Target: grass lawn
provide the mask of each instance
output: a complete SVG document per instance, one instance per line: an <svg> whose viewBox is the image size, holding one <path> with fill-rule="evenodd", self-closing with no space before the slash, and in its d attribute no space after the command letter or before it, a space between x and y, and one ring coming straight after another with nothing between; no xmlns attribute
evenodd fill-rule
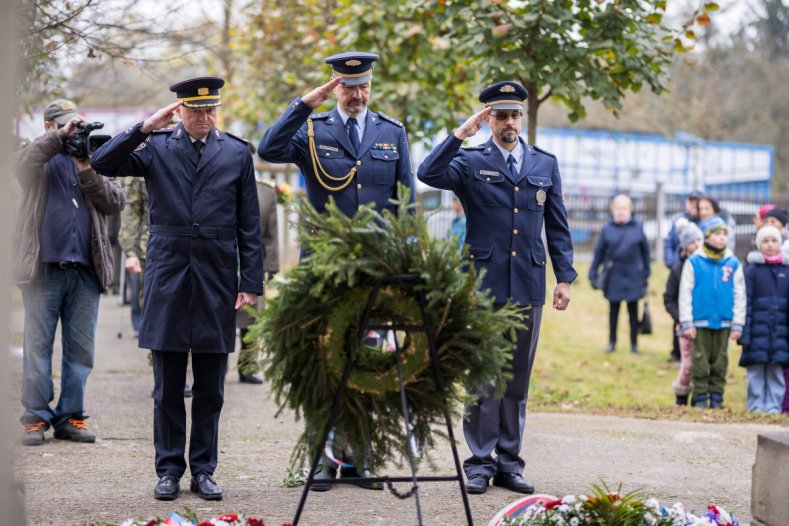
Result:
<svg viewBox="0 0 789 526"><path fill-rule="evenodd" d="M675 406L672 385L677 373L677 363L666 362L671 348L672 320L663 307L662 296L668 271L662 264L654 263L650 280L648 298L653 324L653 335L639 335L640 356L629 351L629 327L625 305L621 307L616 352L605 355L603 350L608 340L608 304L601 292L592 289L587 279L588 263L579 263L576 267L580 275L571 288L571 303L567 311L559 312L550 307L555 280L549 268L547 305L544 311L539 345L530 387L529 410L594 413L653 418L676 418L701 421L774 423L789 426L789 415L760 415L748 413L746 409L746 370L738 365L741 347L730 341L725 407L722 411L703 411Z"/></svg>

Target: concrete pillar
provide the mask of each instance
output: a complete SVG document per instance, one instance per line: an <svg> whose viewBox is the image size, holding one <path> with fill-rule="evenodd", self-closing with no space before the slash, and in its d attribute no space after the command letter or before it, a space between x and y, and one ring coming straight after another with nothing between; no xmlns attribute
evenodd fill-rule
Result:
<svg viewBox="0 0 789 526"><path fill-rule="evenodd" d="M752 472L752 486L751 509L753 518L751 526L784 526L789 525L789 432L774 432L776 433L759 434L756 457Z"/></svg>

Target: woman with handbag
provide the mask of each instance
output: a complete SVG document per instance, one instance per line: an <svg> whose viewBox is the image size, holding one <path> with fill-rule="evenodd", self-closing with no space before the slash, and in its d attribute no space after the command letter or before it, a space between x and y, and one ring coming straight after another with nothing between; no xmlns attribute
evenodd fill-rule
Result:
<svg viewBox="0 0 789 526"><path fill-rule="evenodd" d="M650 272L650 248L641 224L632 216L633 206L631 199L627 195L619 194L612 199L610 207L612 219L602 230L596 244L592 263L589 274L589 279L593 287L603 291L605 297L609 302L609 342L605 349L607 353L614 352L616 345L618 320L621 302L626 302L629 316L631 353L639 353L637 339L639 330L638 301L644 297Z"/></svg>

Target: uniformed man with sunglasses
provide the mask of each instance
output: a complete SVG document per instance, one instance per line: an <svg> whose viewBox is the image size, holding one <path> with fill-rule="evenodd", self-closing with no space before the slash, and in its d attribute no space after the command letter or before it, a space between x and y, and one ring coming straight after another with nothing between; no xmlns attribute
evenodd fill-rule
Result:
<svg viewBox="0 0 789 526"><path fill-rule="evenodd" d="M573 267L573 252L557 159L552 154L526 143L521 137L523 101L529 96L527 90L517 82L507 81L494 84L481 91L479 99L486 107L470 118L443 141L418 168L418 179L431 186L454 191L463 204L468 219L463 253L478 271L486 270L481 288L491 290L499 306L510 300L528 309L525 329L518 331L512 362L513 377L509 382L504 396L500 401L489 393L479 393L479 404L473 407L464 423L464 434L472 455L463 463L468 478L467 491L473 494L485 493L491 478L494 484L521 493L534 493L534 486L523 477L524 459L520 456L529 383L534 360L546 291L546 252L541 236L543 225L557 283L553 295L553 308L564 311L570 302L570 284L578 276ZM485 144L461 149L463 141L479 132L485 122L493 134Z"/></svg>

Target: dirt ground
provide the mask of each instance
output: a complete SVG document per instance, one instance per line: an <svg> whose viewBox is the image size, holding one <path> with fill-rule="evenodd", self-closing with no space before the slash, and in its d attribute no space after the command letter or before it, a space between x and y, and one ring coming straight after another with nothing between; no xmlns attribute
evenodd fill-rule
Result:
<svg viewBox="0 0 789 526"><path fill-rule="evenodd" d="M215 478L224 490L224 501L209 503L188 492L188 474L182 481L182 496L174 502L157 502L151 495L156 478L153 466L151 376L144 351L138 349L131 333L128 307L119 307L117 297L102 297L94 372L88 382L87 404L90 427L99 437L93 446L53 440L51 430L43 447L16 446L15 455L16 477L25 487L27 513L31 524L81 525L87 523L119 523L129 517L163 515L190 507L203 519L227 512L242 512L262 519L270 526L292 521L302 488L287 488L282 485L293 443L302 426L288 412L275 419L276 408L265 386L240 384L235 369L228 373L225 404L222 414L219 463ZM623 484L623 491L639 489L658 498L664 506L680 501L693 510L702 510L710 500L731 511L746 525L750 520L751 472L759 433L784 429L768 425L708 424L600 416L530 413L527 418L523 455L527 463L525 476L535 483L538 492L556 495L588 493L593 483ZM300 524L317 525L409 525L418 523L413 499L402 501L389 494L340 485L325 493L310 493ZM424 482L419 488L424 525L465 524L465 517L457 482ZM518 495L494 486L485 495L469 497L475 525L484 525L506 504L517 499ZM451 451L447 443L432 454L438 471L424 474L453 474ZM22 410L17 397L22 358L13 359L15 383L12 402L15 414ZM459 421L455 425L461 459L468 455ZM394 468L384 475L408 474ZM13 325L21 330L18 318ZM59 370L59 346L56 361Z"/></svg>

